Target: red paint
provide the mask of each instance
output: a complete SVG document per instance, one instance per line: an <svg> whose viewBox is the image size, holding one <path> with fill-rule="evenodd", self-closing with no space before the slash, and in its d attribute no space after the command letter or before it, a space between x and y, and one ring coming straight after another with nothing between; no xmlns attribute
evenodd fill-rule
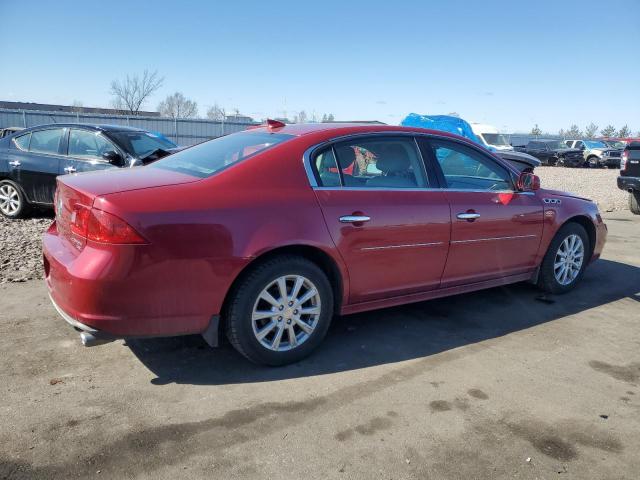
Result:
<svg viewBox="0 0 640 480"><path fill-rule="evenodd" d="M171 335L203 332L212 315L219 314L232 282L257 258L277 248L302 245L321 252L334 263L342 290L341 313L350 313L469 291L531 278L558 227L578 215L592 224L597 234L593 258L599 257L607 233L593 203L558 192L541 190L512 194L435 190L315 190L310 187L301 159L308 147L347 134L394 131L430 133L421 129L375 125L314 124L278 127L278 132L297 136L204 179L150 167L59 177L57 225L45 233L43 243L47 286L54 300L68 314L83 323L115 335ZM78 218L77 211L99 211L125 225L145 240L145 244L115 244L104 237L87 235L91 216ZM359 224L340 224L338 217L355 213L370 216L372 221ZM481 215L476 221L458 220L456 214L471 211ZM543 204L543 198L561 199L561 204ZM440 132L431 132L465 142L462 138ZM251 131L266 131L266 126Z"/></svg>

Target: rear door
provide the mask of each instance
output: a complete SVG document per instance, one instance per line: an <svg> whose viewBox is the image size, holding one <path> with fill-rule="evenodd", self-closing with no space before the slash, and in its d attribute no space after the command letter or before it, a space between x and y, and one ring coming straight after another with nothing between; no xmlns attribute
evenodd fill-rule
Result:
<svg viewBox="0 0 640 480"><path fill-rule="evenodd" d="M75 128L69 130L67 154L60 163L60 174L67 174L86 171L111 169L116 167L104 159L103 154L108 151L115 151L120 153L119 149L99 131Z"/></svg>
<svg viewBox="0 0 640 480"><path fill-rule="evenodd" d="M454 140L432 138L421 140L424 157L436 167L445 194L451 206L452 225L450 250L442 279L442 287L468 284L527 272L535 268L535 261L541 239L543 224L543 210L542 203L534 192L515 192L511 174L507 169L489 155L480 150Z"/></svg>
<svg viewBox="0 0 640 480"><path fill-rule="evenodd" d="M368 135L328 146L311 158L311 166L314 171L315 192L323 212L328 229L348 269L350 286L349 303L352 304L434 289L439 287L449 247L450 227L450 210L443 191L429 188L435 180L426 174L415 140L409 136Z"/></svg>
<svg viewBox="0 0 640 480"><path fill-rule="evenodd" d="M10 177L21 186L30 202L52 204L54 195L61 156L62 140L65 133L65 128L48 128L35 131L14 138L12 147L9 156Z"/></svg>

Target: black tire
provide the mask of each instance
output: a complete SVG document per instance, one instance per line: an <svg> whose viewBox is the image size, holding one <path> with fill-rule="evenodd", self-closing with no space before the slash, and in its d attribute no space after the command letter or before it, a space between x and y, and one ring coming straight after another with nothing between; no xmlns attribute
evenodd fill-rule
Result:
<svg viewBox="0 0 640 480"><path fill-rule="evenodd" d="M232 292L224 320L227 337L231 343L241 354L254 363L275 366L280 366L296 362L308 356L323 340L329 327L333 314L333 292L327 276L316 264L304 258L290 255L283 255L268 260L258 265L242 278ZM304 341L297 346L285 351L272 350L263 345L254 334L252 316L254 306L263 290L276 279L286 275L299 275L312 282L320 296L321 309L315 328Z"/></svg>
<svg viewBox="0 0 640 480"><path fill-rule="evenodd" d="M16 192L19 205L17 209L9 213L2 208L0 208L0 212L5 218L12 219L17 219L22 218L28 213L29 209L29 205L23 192L19 185L9 180L0 180L0 192L3 187L7 187ZM0 200L0 204L3 202Z"/></svg>
<svg viewBox="0 0 640 480"><path fill-rule="evenodd" d="M638 215L640 215L640 192L636 191L633 191L629 192L629 208L632 213Z"/></svg>
<svg viewBox="0 0 640 480"><path fill-rule="evenodd" d="M589 237L584 227L578 223L570 222L561 227L551 242L541 264L538 281L538 286L546 292L554 294L563 294L573 289L581 280L590 258L591 247ZM582 241L584 250L582 263L577 275L569 284L561 284L556 278L554 271L554 266L556 259L556 255L562 243L571 235L578 235Z"/></svg>

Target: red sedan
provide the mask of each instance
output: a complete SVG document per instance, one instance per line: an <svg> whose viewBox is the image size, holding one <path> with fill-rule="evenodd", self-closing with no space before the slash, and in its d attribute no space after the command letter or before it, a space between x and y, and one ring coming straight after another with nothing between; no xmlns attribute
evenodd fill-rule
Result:
<svg viewBox="0 0 640 480"><path fill-rule="evenodd" d="M348 314L530 280L548 292L563 293L575 287L590 262L600 257L607 231L594 202L565 193L540 189L539 178L529 173L520 174L497 156L458 136L421 129L380 125L336 124L287 125L271 122L266 126L208 141L141 168L58 177L56 220L44 236L44 265L51 299L63 318L80 331L85 346L121 338L200 334L213 346L224 333L240 352L254 362L276 365L297 361L315 349L323 339L334 314Z"/></svg>

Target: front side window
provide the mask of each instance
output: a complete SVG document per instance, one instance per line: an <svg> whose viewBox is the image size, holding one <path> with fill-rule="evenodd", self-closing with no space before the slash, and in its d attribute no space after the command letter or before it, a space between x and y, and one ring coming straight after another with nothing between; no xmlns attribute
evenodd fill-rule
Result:
<svg viewBox="0 0 640 480"><path fill-rule="evenodd" d="M388 188L392 189L411 188L424 188L428 186L427 179L421 164L421 159L413 138L371 137L337 143L331 148L317 155L315 159L315 166L319 183L323 186L339 186L342 181L342 186L353 188Z"/></svg>
<svg viewBox="0 0 640 480"><path fill-rule="evenodd" d="M88 160L103 159L103 154L108 151L116 151L114 145L103 137L99 132L95 132L83 130L71 129L69 139L68 155L77 158Z"/></svg>
<svg viewBox="0 0 640 480"><path fill-rule="evenodd" d="M60 142L61 142L63 134L63 129L48 129L46 130L34 131L30 142L29 151L39 153L58 154Z"/></svg>
<svg viewBox="0 0 640 480"><path fill-rule="evenodd" d="M30 137L31 139L31 133L27 133L27 134L19 136L14 138L13 141L17 148L21 150L26 151L29 149Z"/></svg>
<svg viewBox="0 0 640 480"><path fill-rule="evenodd" d="M443 173L446 183L446 188L465 190L488 190L495 191L512 189L512 185L509 172L488 157L469 147L453 142L441 140L432 140L431 143L434 155Z"/></svg>
<svg viewBox="0 0 640 480"><path fill-rule="evenodd" d="M206 178L231 165L272 147L295 137L287 134L266 133L260 132L240 132L205 142L161 159L149 165L150 168L160 168L174 171L202 178Z"/></svg>

